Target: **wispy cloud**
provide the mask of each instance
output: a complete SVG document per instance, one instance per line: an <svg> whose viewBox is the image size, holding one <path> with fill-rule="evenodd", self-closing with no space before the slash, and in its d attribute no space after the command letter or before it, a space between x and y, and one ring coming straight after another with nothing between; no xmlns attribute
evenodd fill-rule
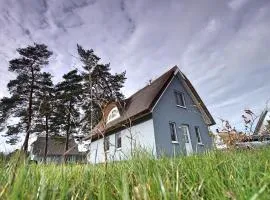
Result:
<svg viewBox="0 0 270 200"><path fill-rule="evenodd" d="M249 0L233 0L229 2L229 7L234 10L238 10L244 6Z"/></svg>

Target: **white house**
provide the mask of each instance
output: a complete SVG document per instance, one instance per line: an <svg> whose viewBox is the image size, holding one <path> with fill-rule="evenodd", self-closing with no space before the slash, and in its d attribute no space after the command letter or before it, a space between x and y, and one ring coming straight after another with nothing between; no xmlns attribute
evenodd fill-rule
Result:
<svg viewBox="0 0 270 200"><path fill-rule="evenodd" d="M128 98L120 102L111 102L103 109L104 117L93 130L91 134L85 140L91 140L89 148L88 161L91 163L100 163L105 161L105 155L109 161L128 159L133 151L137 149L143 149L152 153L156 158L165 155L172 156L178 154L190 154L194 152L202 152L212 147L212 139L209 134L209 126L214 125L215 122L205 105L192 85L185 75L175 66L155 80Z"/></svg>

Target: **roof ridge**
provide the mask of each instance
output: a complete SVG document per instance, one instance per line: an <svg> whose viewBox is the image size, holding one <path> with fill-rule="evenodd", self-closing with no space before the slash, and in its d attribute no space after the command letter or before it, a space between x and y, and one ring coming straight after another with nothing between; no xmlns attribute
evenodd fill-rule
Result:
<svg viewBox="0 0 270 200"><path fill-rule="evenodd" d="M165 75L172 71L173 70L179 69L178 68L178 67L176 64L175 66L171 68L158 77L152 81L150 85L147 85L142 88L138 90L130 96L129 97L124 100L126 100L130 99L138 93L142 91L153 84Z"/></svg>

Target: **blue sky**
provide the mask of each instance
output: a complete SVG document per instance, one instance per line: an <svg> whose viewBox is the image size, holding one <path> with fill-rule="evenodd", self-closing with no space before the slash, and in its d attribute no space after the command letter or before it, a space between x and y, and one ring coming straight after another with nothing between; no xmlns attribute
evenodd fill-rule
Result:
<svg viewBox="0 0 270 200"><path fill-rule="evenodd" d="M8 61L17 56L16 48L23 47L34 42L45 43L54 53L46 70L52 73L55 81L59 81L64 73L78 65L78 60L71 55L76 55L76 43L82 44L86 48L93 48L104 63L110 62L113 72L127 71L127 81L123 93L128 96L145 85L149 79L154 79L174 65L178 65L191 81L218 123L220 118L229 119L234 127L242 127L242 121L241 116L243 109L250 108L259 113L265 107L265 103L270 97L270 85L268 81L270 74L270 58L269 54L270 40L270 0L226 0L222 1L210 0L201 1L193 0L116 0L112 1L104 0L0 0L0 98L7 94L6 83L15 76L8 72ZM2 137L0 144L5 140Z"/></svg>

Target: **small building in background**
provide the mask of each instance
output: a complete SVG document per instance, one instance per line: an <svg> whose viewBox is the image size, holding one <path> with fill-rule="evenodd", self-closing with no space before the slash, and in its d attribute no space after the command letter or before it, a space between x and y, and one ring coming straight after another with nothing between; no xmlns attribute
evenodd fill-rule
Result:
<svg viewBox="0 0 270 200"><path fill-rule="evenodd" d="M65 144L66 138L64 137L56 136L54 137L49 137L48 140L47 153L47 157L46 162L49 163L63 163L64 161L64 155L66 156L67 162L82 163L86 162L86 153L84 152L79 152L78 149L78 145L75 141L74 139L70 139L69 142L69 149L66 153L65 148ZM32 143L30 152L30 156L31 160L33 160L39 163L44 161L45 147L46 138L43 136L37 137L37 140Z"/></svg>
<svg viewBox="0 0 270 200"><path fill-rule="evenodd" d="M269 113L267 109L265 109L261 114L258 121L254 131L255 136L256 135L261 135L270 134L269 131L270 130L267 130L268 121L270 120L268 113Z"/></svg>
<svg viewBox="0 0 270 200"><path fill-rule="evenodd" d="M231 147L236 148L254 148L264 146L269 146L270 144L269 122L269 117L268 113L269 113L267 109L265 109L260 115L257 121L254 131L248 134L243 132L239 132L234 129L226 129L219 130L217 129L215 140L216 147L219 149L226 149Z"/></svg>

